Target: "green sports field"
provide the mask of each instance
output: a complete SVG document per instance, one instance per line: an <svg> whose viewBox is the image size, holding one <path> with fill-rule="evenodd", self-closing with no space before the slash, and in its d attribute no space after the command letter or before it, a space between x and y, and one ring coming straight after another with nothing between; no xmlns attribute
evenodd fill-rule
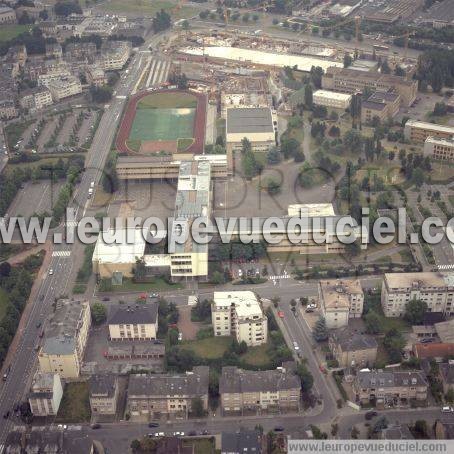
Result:
<svg viewBox="0 0 454 454"><path fill-rule="evenodd" d="M194 120L195 112L195 108L176 108L172 109L166 108L141 108L137 110L130 132L129 140L134 141L176 140L183 138L193 138L193 133Z"/></svg>

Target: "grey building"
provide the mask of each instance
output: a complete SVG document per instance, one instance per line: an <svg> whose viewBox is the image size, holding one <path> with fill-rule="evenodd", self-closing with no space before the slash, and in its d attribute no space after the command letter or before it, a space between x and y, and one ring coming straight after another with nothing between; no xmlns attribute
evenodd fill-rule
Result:
<svg viewBox="0 0 454 454"><path fill-rule="evenodd" d="M223 432L221 436L221 454L242 454L253 453L260 454L263 452L262 447L262 436L260 432L256 430L248 430L242 429L238 432L233 433L229 432Z"/></svg>
<svg viewBox="0 0 454 454"><path fill-rule="evenodd" d="M93 414L109 414L111 415L116 413L119 389L117 376L112 374L97 374L91 376L89 380L89 394L90 406Z"/></svg>

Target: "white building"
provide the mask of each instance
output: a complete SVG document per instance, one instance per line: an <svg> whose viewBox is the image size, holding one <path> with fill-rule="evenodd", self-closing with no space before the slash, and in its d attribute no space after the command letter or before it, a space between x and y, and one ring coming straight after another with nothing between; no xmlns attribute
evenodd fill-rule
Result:
<svg viewBox="0 0 454 454"><path fill-rule="evenodd" d="M149 340L156 339L158 327L158 305L154 303L152 304L128 305L120 305L116 308L114 308L108 322L109 328L109 336L111 340Z"/></svg>
<svg viewBox="0 0 454 454"><path fill-rule="evenodd" d="M349 107L352 98L351 94L342 93L326 90L317 90L313 95L313 102L314 104L332 108L341 109L345 110Z"/></svg>
<svg viewBox="0 0 454 454"><path fill-rule="evenodd" d="M82 88L80 80L76 77L72 76L64 77L50 82L48 86L54 100L57 102L65 98L76 95L82 92Z"/></svg>
<svg viewBox="0 0 454 454"><path fill-rule="evenodd" d="M121 70L129 59L131 52L131 45L129 42L121 41L108 41L102 44L101 51L101 58L99 64L102 70Z"/></svg>
<svg viewBox="0 0 454 454"><path fill-rule="evenodd" d="M349 318L357 318L361 317L363 311L364 295L359 279L344 279L342 280L320 280L318 284L318 292L321 312L326 321L327 327L331 329L344 327L348 325Z"/></svg>
<svg viewBox="0 0 454 454"><path fill-rule="evenodd" d="M430 137L441 139L451 139L454 135L454 127L419 121L410 119L405 123L404 130L404 135L406 139L412 142L419 143L424 143L427 138Z"/></svg>
<svg viewBox="0 0 454 454"><path fill-rule="evenodd" d="M263 311L260 301L252 291L234 291L232 292L214 292L214 302L212 308L212 323L215 336L235 336L238 342L244 341L249 346L254 346L263 344L267 342L267 318Z"/></svg>
<svg viewBox="0 0 454 454"><path fill-rule="evenodd" d="M424 156L428 156L434 159L442 160L447 161L452 161L454 158L454 137L448 138L437 138L430 136L425 140L424 147Z"/></svg>
<svg viewBox="0 0 454 454"><path fill-rule="evenodd" d="M37 371L34 376L30 392L28 398L31 410L34 416L46 416L57 415L63 393L62 383L59 375L51 373L44 373Z"/></svg>
<svg viewBox="0 0 454 454"><path fill-rule="evenodd" d="M29 89L21 92L19 101L22 108L32 109L39 110L53 103L52 96L50 90L44 86L42 86Z"/></svg>
<svg viewBox="0 0 454 454"><path fill-rule="evenodd" d="M413 299L425 301L430 312L441 312L447 315L454 315L454 273L442 274L438 272L420 272L418 273L385 273L382 287L381 302L384 314L388 317L400 317L404 315L406 310L406 305Z"/></svg>

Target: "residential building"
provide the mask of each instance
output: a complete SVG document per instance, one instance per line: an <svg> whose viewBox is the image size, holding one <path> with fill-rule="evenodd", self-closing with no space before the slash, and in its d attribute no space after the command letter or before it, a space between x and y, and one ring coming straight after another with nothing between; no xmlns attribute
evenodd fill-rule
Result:
<svg viewBox="0 0 454 454"><path fill-rule="evenodd" d="M234 336L239 343L244 341L249 346L255 346L267 343L268 334L267 329L267 317L263 311L262 304L253 291L232 291L230 292L214 292L214 299L212 307L212 323L215 336Z"/></svg>
<svg viewBox="0 0 454 454"><path fill-rule="evenodd" d="M63 394L63 388L59 374L53 373L43 373L38 370L34 376L30 392L28 396L28 400L32 414L35 416L53 416L57 415L60 404Z"/></svg>
<svg viewBox="0 0 454 454"><path fill-rule="evenodd" d="M115 374L96 374L89 377L89 398L92 415L114 415L117 410L117 404L119 391L118 378Z"/></svg>
<svg viewBox="0 0 454 454"><path fill-rule="evenodd" d="M403 105L408 107L415 101L417 92L417 80L408 80L403 77L389 74L384 74L374 71L360 71L348 68L329 67L322 77L322 87L323 89L352 94L363 91L367 87L373 90L387 91L393 89L400 95Z"/></svg>
<svg viewBox="0 0 454 454"><path fill-rule="evenodd" d="M4 25L5 24L13 24L17 22L17 20L15 12L12 8L5 6L0 6L0 24Z"/></svg>
<svg viewBox="0 0 454 454"><path fill-rule="evenodd" d="M452 161L454 158L454 135L449 138L437 138L430 136L425 139L424 145L424 156L428 156L434 159L446 161Z"/></svg>
<svg viewBox="0 0 454 454"><path fill-rule="evenodd" d="M365 123L371 123L376 117L382 123L390 120L398 113L401 102L400 95L392 90L386 91L377 91L373 94L365 101L362 102L361 111L361 120Z"/></svg>
<svg viewBox="0 0 454 454"><path fill-rule="evenodd" d="M252 151L268 151L270 147L276 145L276 136L272 113L270 107L250 107L234 108L227 108L226 129L226 140L227 152L230 157L235 150L241 150L243 138L247 138L251 145Z"/></svg>
<svg viewBox="0 0 454 454"><path fill-rule="evenodd" d="M321 280L318 284L318 292L321 312L326 321L327 327L331 329L347 326L349 318L360 318L363 312L364 294L359 279L344 279L342 280Z"/></svg>
<svg viewBox="0 0 454 454"><path fill-rule="evenodd" d="M414 437L407 425L401 426L403 425L393 425L380 431L380 439L389 440L410 440L414 439Z"/></svg>
<svg viewBox="0 0 454 454"><path fill-rule="evenodd" d="M385 273L382 287L381 300L384 315L388 317L399 317L404 316L408 302L414 299L425 301L429 312L440 312L446 315L454 315L454 274L444 274L437 272L420 272L418 273Z"/></svg>
<svg viewBox="0 0 454 454"><path fill-rule="evenodd" d="M221 399L221 407L223 414L235 414L240 415L254 413L261 411L281 412L298 411L300 407L301 381L295 373L295 363L289 362L274 370L257 371L243 370L233 366L223 367L219 383L219 392Z"/></svg>
<svg viewBox="0 0 454 454"><path fill-rule="evenodd" d="M340 367L348 368L349 367L370 367L374 365L377 357L378 344L373 336L363 334L356 331L353 331L348 328L342 328L331 333L329 337L329 347L333 355L334 359L338 361Z"/></svg>
<svg viewBox="0 0 454 454"><path fill-rule="evenodd" d="M452 320L438 322L433 325L435 329L437 335L443 344L444 343L453 343L454 345L454 319L450 319Z"/></svg>
<svg viewBox="0 0 454 454"><path fill-rule="evenodd" d="M75 42L73 43L68 43L65 47L65 60L70 61L77 61L91 63L95 61L98 57L96 44L92 42Z"/></svg>
<svg viewBox="0 0 454 454"><path fill-rule="evenodd" d="M57 80L51 81L48 86L48 87L51 92L53 99L57 102L61 100L78 94L82 92L82 88L80 80L74 76L69 76L67 77L63 77Z"/></svg>
<svg viewBox="0 0 454 454"><path fill-rule="evenodd" d="M445 439L454 440L454 422L448 419L449 415L448 418L437 419L434 425L435 439Z"/></svg>
<svg viewBox="0 0 454 454"><path fill-rule="evenodd" d="M46 72L39 72L42 71L47 71L46 66L33 69L38 71L36 77L37 82L38 86L44 86L48 88L52 82L59 82L63 79L67 78L71 78L73 77L69 71L63 64L60 68L53 68Z"/></svg>
<svg viewBox="0 0 454 454"><path fill-rule="evenodd" d="M313 104L319 105L331 108L341 109L346 110L349 106L353 95L326 90L321 90L314 91L313 98Z"/></svg>
<svg viewBox="0 0 454 454"><path fill-rule="evenodd" d="M51 430L28 430L26 431L20 430L9 432L6 438L2 453L7 454L37 453L56 454L60 454L62 451L63 439L63 431ZM89 454L89 451L79 450L80 454Z"/></svg>
<svg viewBox="0 0 454 454"><path fill-rule="evenodd" d="M88 332L91 325L91 320L90 307L88 301L75 301L61 300L56 303L55 311L46 329L44 342L39 351L38 358L40 371L46 373L58 373L61 378L78 378L88 337Z"/></svg>
<svg viewBox="0 0 454 454"><path fill-rule="evenodd" d="M62 50L62 46L58 43L47 43L46 46L46 57L48 57L58 59L62 58L63 53Z"/></svg>
<svg viewBox="0 0 454 454"><path fill-rule="evenodd" d="M111 310L111 314L108 321L109 329L109 334L110 340L118 341L119 340L149 340L156 339L158 328L158 303L151 303L153 304L119 305Z"/></svg>
<svg viewBox="0 0 454 454"><path fill-rule="evenodd" d="M39 110L53 103L52 96L50 90L44 86L24 90L20 93L19 102L22 108Z"/></svg>
<svg viewBox="0 0 454 454"><path fill-rule="evenodd" d="M101 52L101 57L99 62L99 66L104 70L120 70L124 67L128 60L130 56L131 52L131 43L126 41L106 41L102 43Z"/></svg>
<svg viewBox="0 0 454 454"><path fill-rule="evenodd" d="M86 76L87 82L89 85L93 85L97 87L101 87L107 83L107 78L105 74L104 70L96 66L91 66L86 68L85 74Z"/></svg>
<svg viewBox="0 0 454 454"><path fill-rule="evenodd" d="M0 119L6 120L14 118L18 116L19 112L16 106L15 100L10 98L8 99L0 99Z"/></svg>
<svg viewBox="0 0 454 454"><path fill-rule="evenodd" d="M444 395L450 390L454 390L454 360L448 360L448 362L439 365L440 376L442 381Z"/></svg>
<svg viewBox="0 0 454 454"><path fill-rule="evenodd" d="M450 126L441 125L409 119L405 124L404 129L404 135L406 139L412 142L419 143L424 143L428 137L432 137L436 139L445 139L450 140L454 135L454 127Z"/></svg>
<svg viewBox="0 0 454 454"><path fill-rule="evenodd" d="M208 409L208 395L209 367L205 366L198 366L193 368L193 372L187 372L183 374L134 374L130 375L127 402L128 411L132 419L158 419L163 416L174 416L187 417L192 410L192 406L194 399L201 399L204 410Z"/></svg>
<svg viewBox="0 0 454 454"><path fill-rule="evenodd" d="M389 405L395 406L404 405L409 405L411 400L423 401L427 399L428 382L422 371L389 371L375 370L371 371L367 370L362 370L358 372L353 385L353 390L356 394L357 401L363 404L375 403L378 408L384 408Z"/></svg>
<svg viewBox="0 0 454 454"><path fill-rule="evenodd" d="M221 445L220 454L246 454L250 453L261 454L263 451L262 447L263 445L263 435L258 429L250 430L242 428L236 432L222 432L221 437Z"/></svg>

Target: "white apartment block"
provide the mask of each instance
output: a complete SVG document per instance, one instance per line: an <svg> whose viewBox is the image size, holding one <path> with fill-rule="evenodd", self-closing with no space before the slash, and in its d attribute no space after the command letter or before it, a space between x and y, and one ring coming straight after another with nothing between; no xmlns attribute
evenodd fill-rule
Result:
<svg viewBox="0 0 454 454"><path fill-rule="evenodd" d="M317 90L313 95L313 103L317 105L339 109L347 109L350 105L351 99L353 98L351 94L342 93L326 90Z"/></svg>
<svg viewBox="0 0 454 454"><path fill-rule="evenodd" d="M44 86L48 88L51 82L59 80L64 77L70 77L71 75L69 71L65 68L61 67L62 68L57 68L47 73L38 75L37 80L38 87L39 86Z"/></svg>
<svg viewBox="0 0 454 454"><path fill-rule="evenodd" d="M50 90L44 86L42 86L26 90L20 94L20 100L19 100L21 107L31 109L39 110L53 103L52 96Z"/></svg>
<svg viewBox="0 0 454 454"><path fill-rule="evenodd" d="M320 308L323 316L329 329L334 329L347 326L350 318L360 318L363 312L364 294L359 279L344 279L342 280L320 280L318 284L318 289Z"/></svg>
<svg viewBox="0 0 454 454"><path fill-rule="evenodd" d="M438 272L421 272L417 273L385 273L382 287L381 302L385 317L400 317L404 315L406 310L406 306L411 300L415 299L425 301L430 312L441 312L447 315L454 315L454 273L442 274Z"/></svg>
<svg viewBox="0 0 454 454"><path fill-rule="evenodd" d="M260 301L252 291L234 291L232 292L214 292L214 302L212 306L212 323L215 336L234 336L239 343L243 341L249 346L255 346L263 344L267 342L267 318L262 309Z"/></svg>
<svg viewBox="0 0 454 454"><path fill-rule="evenodd" d="M110 340L149 340L156 339L158 328L158 305L155 303L152 304L128 305L120 305L115 309L111 310L111 315L108 322L109 328L109 334Z"/></svg>
<svg viewBox="0 0 454 454"><path fill-rule="evenodd" d="M82 88L80 80L76 77L72 76L67 76L53 81L49 83L48 87L51 92L53 99L57 102L63 99L68 97L73 96L82 92Z"/></svg>
<svg viewBox="0 0 454 454"><path fill-rule="evenodd" d="M438 139L434 137L429 136L425 141L424 146L424 156L428 156L434 159L448 161L452 161L454 158L454 137L448 138L447 139L443 138Z"/></svg>
<svg viewBox="0 0 454 454"><path fill-rule="evenodd" d="M60 377L58 374L48 373L42 373L38 370L34 376L30 392L28 398L31 410L34 416L46 416L57 415L63 393L63 389Z"/></svg>
<svg viewBox="0 0 454 454"><path fill-rule="evenodd" d="M131 52L131 45L129 42L119 41L107 41L101 49L101 59L99 63L101 69L106 70L118 70L122 69L128 60L130 56Z"/></svg>

